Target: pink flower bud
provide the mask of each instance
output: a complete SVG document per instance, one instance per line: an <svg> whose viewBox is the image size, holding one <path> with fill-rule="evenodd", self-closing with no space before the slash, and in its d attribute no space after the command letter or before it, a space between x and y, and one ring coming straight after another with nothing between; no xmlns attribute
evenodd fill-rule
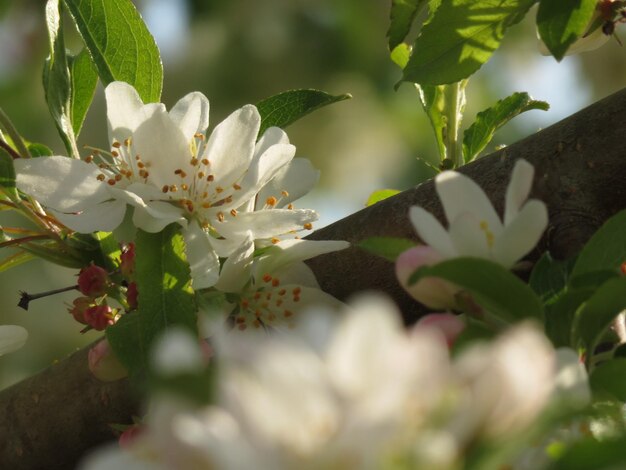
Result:
<svg viewBox="0 0 626 470"><path fill-rule="evenodd" d="M108 326L114 324L114 312L108 305L104 304L102 305L96 305L88 308L84 311L83 316L86 323L94 329L100 331L104 330Z"/></svg>
<svg viewBox="0 0 626 470"><path fill-rule="evenodd" d="M122 275L128 279L132 278L134 273L135 265L135 245L131 242L123 247L122 252L120 256L120 271Z"/></svg>
<svg viewBox="0 0 626 470"><path fill-rule="evenodd" d="M93 375L100 380L105 381L114 381L126 377L128 373L127 369L122 365L112 351L108 342L105 338L90 349L88 355L88 362L89 368Z"/></svg>
<svg viewBox="0 0 626 470"><path fill-rule="evenodd" d="M465 323L459 316L449 313L431 313L419 319L415 326L415 329L421 329L430 328L439 331L445 339L449 348L452 346L459 335L465 328Z"/></svg>
<svg viewBox="0 0 626 470"><path fill-rule="evenodd" d="M130 310L135 310L138 306L138 292L136 282L132 282L128 285L126 294L127 298L127 302Z"/></svg>
<svg viewBox="0 0 626 470"><path fill-rule="evenodd" d="M456 303L455 299L455 295L460 289L453 284L441 279L432 277L426 277L421 279L416 283L409 285L408 281L410 277L419 267L432 265L442 261L441 256L431 247L422 245L411 248L401 254L396 261L396 276L402 286L412 297L428 307L435 309L446 309L455 307Z"/></svg>
<svg viewBox="0 0 626 470"><path fill-rule="evenodd" d="M98 297L106 293L109 282L109 277L106 271L101 267L93 264L80 270L78 278L78 287L80 292L84 295L90 297Z"/></svg>
<svg viewBox="0 0 626 470"><path fill-rule="evenodd" d="M144 431L143 426L139 425L133 425L128 428L124 431L122 433L119 437L118 442L120 447L124 449L128 449L132 447L133 444L136 440Z"/></svg>
<svg viewBox="0 0 626 470"><path fill-rule="evenodd" d="M72 315L76 321L82 324L87 324L84 315L85 311L92 306L93 299L86 297L79 297L74 300L72 304L72 308L67 309Z"/></svg>

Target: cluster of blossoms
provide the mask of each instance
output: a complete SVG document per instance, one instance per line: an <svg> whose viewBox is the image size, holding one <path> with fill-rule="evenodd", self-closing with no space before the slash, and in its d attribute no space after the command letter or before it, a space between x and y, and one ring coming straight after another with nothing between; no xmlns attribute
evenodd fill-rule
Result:
<svg viewBox="0 0 626 470"><path fill-rule="evenodd" d="M556 401L582 406L590 396L586 374L574 351L567 349L555 350L534 324L524 323L512 328L490 343L479 343L469 347L451 360L445 338L438 329L421 323L409 331L404 329L394 308L386 300L368 296L338 316L317 308L308 313L289 334L251 335L243 341L219 332L213 338L219 365L216 396L211 405L198 408L182 396L163 391L153 398L143 431L124 449L108 449L85 463L83 469L120 468L389 468L458 469L469 446L487 442L495 444L521 436L533 426L537 417ZM175 331L166 335L157 347L154 367L164 375L203 369L202 354L193 339ZM174 368L170 357L178 358Z"/></svg>

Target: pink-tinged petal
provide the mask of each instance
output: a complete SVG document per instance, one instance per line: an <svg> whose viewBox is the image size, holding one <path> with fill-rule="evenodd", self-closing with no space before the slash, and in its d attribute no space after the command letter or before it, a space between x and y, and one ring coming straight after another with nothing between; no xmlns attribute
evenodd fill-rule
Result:
<svg viewBox="0 0 626 470"><path fill-rule="evenodd" d="M254 241L251 236L248 236L242 245L229 256L224 263L220 273L219 279L214 287L223 292L240 292L243 288L250 280L253 265Z"/></svg>
<svg viewBox="0 0 626 470"><path fill-rule="evenodd" d="M459 316L449 313L432 313L424 316L419 319L414 328L415 329L433 329L441 333L445 339L449 349L453 345L456 339L465 328L466 324Z"/></svg>
<svg viewBox="0 0 626 470"><path fill-rule="evenodd" d="M395 268L398 281L408 294L421 303L433 309L446 309L456 307L455 295L461 290L453 284L438 278L430 277L426 277L421 279L416 283L409 285L409 279L414 272L419 268L423 266L429 266L442 261L442 257L432 248L428 246L417 246L406 251L401 254L396 261Z"/></svg>
<svg viewBox="0 0 626 470"><path fill-rule="evenodd" d="M534 167L522 158L516 161L506 193L504 219L504 225L508 225L517 215L521 207L528 197L532 186L534 171Z"/></svg>
<svg viewBox="0 0 626 470"><path fill-rule="evenodd" d="M109 136L111 141L115 140L121 142L131 136L140 124L158 110L165 110L164 105L158 104L144 105L136 90L130 85L124 82L111 82L105 89L105 95L107 106L107 112L109 131Z"/></svg>
<svg viewBox="0 0 626 470"><path fill-rule="evenodd" d="M250 165L254 152L256 139L260 125L260 116L256 108L251 105L247 105L233 113L215 127L208 140L204 157L210 161L211 172L224 188L229 187L240 179Z"/></svg>
<svg viewBox="0 0 626 470"><path fill-rule="evenodd" d="M431 213L418 206L412 206L409 212L409 218L421 240L436 250L440 256L447 258L457 256L457 252L454 246L451 238L449 234Z"/></svg>
<svg viewBox="0 0 626 470"><path fill-rule="evenodd" d="M460 214L450 225L449 234L458 256L470 256L490 259L490 249L495 239L495 234L491 233L489 227L485 224L481 228L481 223L473 213Z"/></svg>
<svg viewBox="0 0 626 470"><path fill-rule="evenodd" d="M268 197L276 197L278 201L275 208L285 207L290 203L298 199L308 193L318 182L320 175L320 171L314 168L309 159L299 158L295 158L279 170L271 181L262 188L258 195L257 204L263 206Z"/></svg>
<svg viewBox="0 0 626 470"><path fill-rule="evenodd" d="M524 206L515 219L509 224L505 228L504 232L497 238L492 251L494 260L508 268L534 248L540 239L542 234L546 228L548 223L548 215L546 206L543 202L536 200L530 200Z"/></svg>
<svg viewBox="0 0 626 470"><path fill-rule="evenodd" d="M88 208L78 213L70 214L52 210L51 211L59 221L71 229L81 233L89 233L97 231L104 231L108 232L112 231L122 223L126 210L126 205L123 201L111 200L96 205Z"/></svg>
<svg viewBox="0 0 626 470"><path fill-rule="evenodd" d="M217 222L214 227L220 234L226 238L231 238L243 240L249 230L255 239L269 238L288 233L294 230L302 230L305 224L311 223L318 219L318 214L312 210L293 210L274 209L268 210L249 212L242 212L235 216L226 216L223 222Z"/></svg>
<svg viewBox="0 0 626 470"><path fill-rule="evenodd" d="M435 186L443 207L447 220L450 222L454 221L458 216L466 212L474 212L478 219L486 221L496 235L500 233L502 224L493 206L482 189L472 180L468 177L460 173L453 171L444 171L437 176L435 180Z"/></svg>
<svg viewBox="0 0 626 470"><path fill-rule="evenodd" d="M95 377L102 381L116 381L128 376L128 371L119 361L113 352L107 340L103 339L90 349L88 355L88 365L90 370Z"/></svg>
<svg viewBox="0 0 626 470"><path fill-rule="evenodd" d="M28 333L26 329L20 326L14 325L0 325L0 356L9 353L13 352L23 347L26 342L28 337Z"/></svg>
<svg viewBox="0 0 626 470"><path fill-rule="evenodd" d="M211 242L211 236L206 232L194 221L187 226L183 231L186 247L187 260L190 266L191 274L193 280L192 284L194 289L199 289L211 287L216 283L219 277L219 272L220 266L218 257L213 248Z"/></svg>
<svg viewBox="0 0 626 470"><path fill-rule="evenodd" d="M169 115L173 122L177 124L185 137L190 142L193 138L196 133L204 134L209 124L209 101L201 92L193 92L188 94L177 102L174 107L170 110Z"/></svg>
<svg viewBox="0 0 626 470"><path fill-rule="evenodd" d="M66 212L78 212L95 205L110 198L107 185L96 179L101 172L96 165L88 164L83 161L60 156L51 156L46 158L18 159L14 161L17 187L25 193L32 196L44 206Z"/></svg>

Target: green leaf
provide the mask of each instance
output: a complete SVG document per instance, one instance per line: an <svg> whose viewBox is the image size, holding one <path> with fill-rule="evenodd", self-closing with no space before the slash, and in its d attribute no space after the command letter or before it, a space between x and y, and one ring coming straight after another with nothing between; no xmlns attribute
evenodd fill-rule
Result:
<svg viewBox="0 0 626 470"><path fill-rule="evenodd" d="M545 304L565 289L568 282L569 276L575 262L575 258L567 260L555 260L549 252L545 252L535 265L532 271L529 281L530 286Z"/></svg>
<svg viewBox="0 0 626 470"><path fill-rule="evenodd" d="M47 105L70 157L78 158L78 150L76 144L76 139L71 120L71 80L63 34L62 10L58 0L48 0L46 7L46 17L50 47L50 53L45 63L43 71L43 83Z"/></svg>
<svg viewBox="0 0 626 470"><path fill-rule="evenodd" d="M623 451L626 447L626 438L622 436L619 440L612 437L598 441L592 438L584 439L576 442L564 452L564 453L558 460L546 468L549 470L615 470L626 468L626 452Z"/></svg>
<svg viewBox="0 0 626 470"><path fill-rule="evenodd" d="M402 69L404 69L408 62L410 57L411 51L410 46L404 43L401 43L395 47L391 52L390 57L392 61Z"/></svg>
<svg viewBox="0 0 626 470"><path fill-rule="evenodd" d="M626 238L624 235L626 232L626 210L623 210L618 213L607 220L590 239L582 250L578 257L577 261L572 272L572 278L587 272L607 270L614 270L618 272L622 263L626 261Z"/></svg>
<svg viewBox="0 0 626 470"><path fill-rule="evenodd" d="M543 319L543 308L541 302L531 288L506 269L496 263L480 258L460 257L440 262L435 265L420 267L409 279L409 284L413 283L424 277L439 277L455 284L470 293L478 304L490 313L503 320L509 322L517 321L526 318Z"/></svg>
<svg viewBox="0 0 626 470"><path fill-rule="evenodd" d="M541 0L537 14L537 29L541 39L557 61L561 60L570 46L584 34L596 10L597 0Z"/></svg>
<svg viewBox="0 0 626 470"><path fill-rule="evenodd" d="M463 154L465 163L468 163L476 158L481 151L488 145L497 129L498 129L516 116L527 111L537 109L546 111L550 108L548 102L533 100L526 92L517 92L508 97L498 101L495 105L478 113L474 122L464 133L463 146Z"/></svg>
<svg viewBox="0 0 626 470"><path fill-rule="evenodd" d="M372 237L361 241L356 246L364 250L393 262L394 262L401 253L416 246L416 242L415 241L403 238L387 237Z"/></svg>
<svg viewBox="0 0 626 470"><path fill-rule="evenodd" d="M13 159L4 149L0 148L0 187L4 193L12 199L17 200L19 197L16 189L15 178L15 169L13 163Z"/></svg>
<svg viewBox="0 0 626 470"><path fill-rule="evenodd" d="M421 103L429 119L435 135L440 156L441 162L445 159L447 154L445 141L447 128L447 119L445 115L446 109L446 85L439 86L421 85L418 88Z"/></svg>
<svg viewBox="0 0 626 470"><path fill-rule="evenodd" d="M32 157L39 157L52 156L53 154L51 149L45 145L38 143L27 143L27 147Z"/></svg>
<svg viewBox="0 0 626 470"><path fill-rule="evenodd" d="M593 294L595 289L590 287L574 289L569 289L560 295L545 307L546 311L545 318L545 327L546 333L555 347L577 347L577 341L574 341L572 331L575 315L580 306Z"/></svg>
<svg viewBox="0 0 626 470"><path fill-rule="evenodd" d="M20 265L36 258L33 254L23 251L21 251L0 260L0 272L6 271L12 268Z"/></svg>
<svg viewBox="0 0 626 470"><path fill-rule="evenodd" d="M390 25L387 34L389 41L389 49L393 50L406 38L417 15L424 7L428 5L428 0L392 0L390 15Z"/></svg>
<svg viewBox="0 0 626 470"><path fill-rule="evenodd" d="M137 236L135 248L136 252L135 274L139 296L139 306L137 311L124 315L120 321L106 330L106 335L119 359L133 374L147 369L152 345L155 339L169 327L175 325L183 327L197 335L196 307L189 269L184 250L184 242L180 226L172 224L159 233L149 233L139 230Z"/></svg>
<svg viewBox="0 0 626 470"><path fill-rule="evenodd" d="M163 76L162 63L157 45L131 0L63 0L69 11L91 57L101 80L105 86L114 81L124 81L133 86L145 103L160 101Z"/></svg>
<svg viewBox="0 0 626 470"><path fill-rule="evenodd" d="M610 279L597 289L577 312L574 322L573 337L574 344L582 343L589 355L594 351L596 345L605 331L614 319L622 310L626 309L626 277L621 277Z"/></svg>
<svg viewBox="0 0 626 470"><path fill-rule="evenodd" d="M118 266L121 253L120 245L114 237L112 232L104 232L100 231L94 233L93 236L98 242L99 250L102 255L103 261L103 265L110 271L115 270Z"/></svg>
<svg viewBox="0 0 626 470"><path fill-rule="evenodd" d="M83 49L78 55L69 57L69 65L71 81L71 119L75 136L79 135L86 115L93 99L98 79L97 72L87 50Z"/></svg>
<svg viewBox="0 0 626 470"><path fill-rule="evenodd" d="M351 98L351 94L333 95L317 90L311 89L298 89L284 92L265 99L261 101L256 105L262 120L259 135L263 134L267 128L275 126L276 127L284 128L313 111L325 106Z"/></svg>
<svg viewBox="0 0 626 470"><path fill-rule="evenodd" d="M619 358L603 362L593 369L589 379L592 390L601 395L609 395L613 398L626 403L626 358Z"/></svg>
<svg viewBox="0 0 626 470"><path fill-rule="evenodd" d="M421 84L437 85L457 82L470 76L486 63L494 51L498 48L507 28L519 22L536 0L449 0L441 3L430 22L425 25L415 43L412 56L404 71L403 80Z"/></svg>
<svg viewBox="0 0 626 470"><path fill-rule="evenodd" d="M376 203L386 199L390 197L400 193L400 190L390 189L384 189L378 190L373 192L369 197L366 203L366 208Z"/></svg>

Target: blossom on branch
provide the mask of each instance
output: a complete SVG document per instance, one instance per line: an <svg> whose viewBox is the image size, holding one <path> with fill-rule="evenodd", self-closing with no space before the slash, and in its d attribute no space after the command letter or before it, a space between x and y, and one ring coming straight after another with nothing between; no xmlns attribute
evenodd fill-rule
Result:
<svg viewBox="0 0 626 470"><path fill-rule="evenodd" d="M0 356L13 352L21 348L25 344L28 337L28 333L26 329L20 326L14 325L0 325Z"/></svg>

